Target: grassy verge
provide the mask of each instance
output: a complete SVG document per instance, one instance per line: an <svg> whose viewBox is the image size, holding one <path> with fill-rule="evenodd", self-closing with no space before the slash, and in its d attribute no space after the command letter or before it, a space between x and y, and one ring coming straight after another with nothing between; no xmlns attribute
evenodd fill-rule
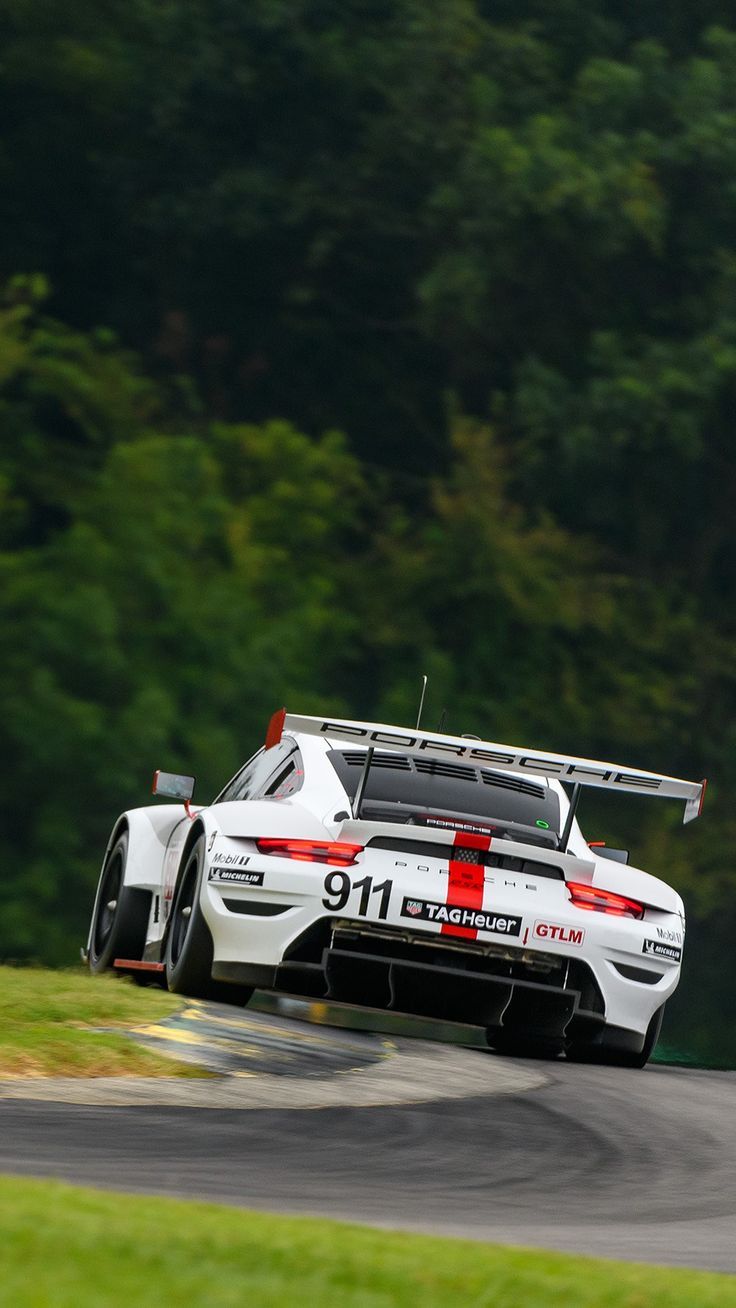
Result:
<svg viewBox="0 0 736 1308"><path fill-rule="evenodd" d="M198 1069L149 1052L122 1035L97 1032L94 1028L115 1026L128 1027L158 1020L182 1008L182 999L159 990L141 988L114 976L91 977L82 968L66 971L0 966L0 1077L43 1076L202 1075Z"/></svg>
<svg viewBox="0 0 736 1308"><path fill-rule="evenodd" d="M200 1203L109 1194L55 1183L0 1178L0 1245L3 1251L0 1305L6 1308L116 1308L125 1303L154 1308L231 1308L245 1304L269 1308L411 1308L594 1308L716 1308L736 1304L736 1278L720 1275L613 1262L367 1229L322 1220L282 1218Z"/></svg>

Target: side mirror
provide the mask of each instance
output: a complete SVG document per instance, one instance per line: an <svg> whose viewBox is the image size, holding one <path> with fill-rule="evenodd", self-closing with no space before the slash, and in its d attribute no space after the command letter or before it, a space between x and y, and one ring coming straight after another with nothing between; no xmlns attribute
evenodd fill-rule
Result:
<svg viewBox="0 0 736 1308"><path fill-rule="evenodd" d="M153 794L181 801L187 804L191 799L194 791L195 777L180 775L157 770L154 774L152 789Z"/></svg>
<svg viewBox="0 0 736 1308"><path fill-rule="evenodd" d="M597 855L622 864L628 864L629 854L628 850L619 849L608 847L602 842L589 842L589 847L593 849Z"/></svg>

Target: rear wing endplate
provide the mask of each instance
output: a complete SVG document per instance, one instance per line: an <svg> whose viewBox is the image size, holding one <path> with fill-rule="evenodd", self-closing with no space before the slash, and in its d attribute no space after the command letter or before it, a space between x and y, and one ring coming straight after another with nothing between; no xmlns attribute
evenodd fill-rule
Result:
<svg viewBox="0 0 736 1308"><path fill-rule="evenodd" d="M281 710L271 720L267 740L273 744L283 730L319 736L335 744L349 744L413 755L447 760L451 758L474 767L494 767L503 771L543 777L585 786L601 787L620 792L676 798L685 802L684 823L689 822L701 814L706 782L693 782L645 771L628 769L616 764L484 741L475 738L450 736L381 724L293 715Z"/></svg>

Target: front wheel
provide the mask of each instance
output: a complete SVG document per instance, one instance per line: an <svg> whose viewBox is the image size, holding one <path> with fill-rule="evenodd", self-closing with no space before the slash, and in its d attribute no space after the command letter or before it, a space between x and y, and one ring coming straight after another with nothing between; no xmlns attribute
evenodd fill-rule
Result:
<svg viewBox="0 0 736 1308"><path fill-rule="evenodd" d="M123 884L128 852L128 832L123 831L107 855L102 872L92 922L88 963L92 974L102 973L110 967L116 958L141 959L145 946L150 910L150 892Z"/></svg>
<svg viewBox="0 0 736 1308"><path fill-rule="evenodd" d="M176 890L166 942L165 957L166 978L169 990L195 998L216 1000L242 1006L248 1002L254 989L212 980L213 943L210 931L201 909L200 894L205 856L205 837L201 836L187 854Z"/></svg>

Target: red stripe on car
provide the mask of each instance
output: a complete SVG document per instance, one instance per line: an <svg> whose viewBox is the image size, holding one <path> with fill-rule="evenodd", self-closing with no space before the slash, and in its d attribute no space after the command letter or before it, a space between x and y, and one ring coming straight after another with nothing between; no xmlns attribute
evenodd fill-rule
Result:
<svg viewBox="0 0 736 1308"><path fill-rule="evenodd" d="M484 863L469 863L455 857L450 859L448 889L446 902L448 907L483 909L484 878ZM491 843L491 836L469 833L456 832L453 844L454 850L465 849L484 851L489 850ZM473 940L477 939L478 930L443 922L440 933Z"/></svg>

